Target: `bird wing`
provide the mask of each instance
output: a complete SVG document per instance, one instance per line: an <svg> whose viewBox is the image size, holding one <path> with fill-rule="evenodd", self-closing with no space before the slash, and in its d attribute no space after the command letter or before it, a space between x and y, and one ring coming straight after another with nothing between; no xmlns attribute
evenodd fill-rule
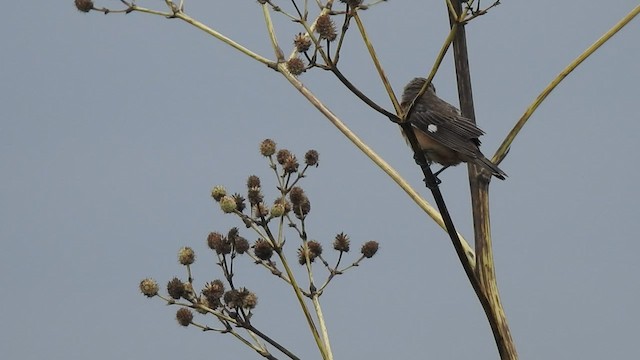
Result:
<svg viewBox="0 0 640 360"><path fill-rule="evenodd" d="M413 126L422 131L434 140L451 149L469 157L476 158L479 151L478 146L481 144L478 138L485 133L475 125L471 120L459 115L449 115L423 108L413 111L410 117L409 121Z"/></svg>

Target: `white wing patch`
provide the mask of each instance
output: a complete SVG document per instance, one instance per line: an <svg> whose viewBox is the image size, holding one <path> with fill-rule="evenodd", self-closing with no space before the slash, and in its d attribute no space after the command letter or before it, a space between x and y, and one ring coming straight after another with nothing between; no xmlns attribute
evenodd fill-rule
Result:
<svg viewBox="0 0 640 360"><path fill-rule="evenodd" d="M427 128L428 131L432 133L438 132L437 131L438 129L437 125L433 124L429 124Z"/></svg>

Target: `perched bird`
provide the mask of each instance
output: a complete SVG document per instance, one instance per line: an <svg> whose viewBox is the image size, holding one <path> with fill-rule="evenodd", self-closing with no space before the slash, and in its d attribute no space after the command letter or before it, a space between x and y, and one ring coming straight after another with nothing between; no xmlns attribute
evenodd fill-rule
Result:
<svg viewBox="0 0 640 360"><path fill-rule="evenodd" d="M484 134L470 119L463 117L458 109L436 96L435 87L430 83L427 90L415 103L413 111L407 121L416 129L415 134L419 144L429 162L435 162L445 166L436 175L448 167L457 165L462 162L471 162L487 170L494 176L502 180L507 176L500 168L485 157L479 149L480 142L479 137ZM404 111L408 110L411 103L427 80L423 78L414 78L404 88L401 105Z"/></svg>

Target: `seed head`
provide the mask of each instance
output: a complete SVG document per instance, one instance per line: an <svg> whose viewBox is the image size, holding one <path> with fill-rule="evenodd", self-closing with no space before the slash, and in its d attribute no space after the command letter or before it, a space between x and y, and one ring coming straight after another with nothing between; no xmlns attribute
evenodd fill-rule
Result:
<svg viewBox="0 0 640 360"><path fill-rule="evenodd" d="M177 311L176 316L176 318L179 324L186 327L191 324L191 323L193 319L193 314L189 309L185 308L181 308Z"/></svg>
<svg viewBox="0 0 640 360"><path fill-rule="evenodd" d="M260 152L263 156L267 157L272 155L275 153L276 149L276 144L273 140L269 139L266 139L261 142L260 147Z"/></svg>
<svg viewBox="0 0 640 360"><path fill-rule="evenodd" d="M232 213L237 209L237 205L235 199L231 196L225 196L220 199L220 206L223 212L226 213Z"/></svg>
<svg viewBox="0 0 640 360"><path fill-rule="evenodd" d="M349 237L345 234L341 232L340 234L336 235L333 245L335 250L337 250L341 252L348 252L350 248L350 246L349 248L350 242Z"/></svg>
<svg viewBox="0 0 640 360"><path fill-rule="evenodd" d="M80 11L86 13L94 9L94 6L93 1L89 0L75 0L75 5L78 11Z"/></svg>
<svg viewBox="0 0 640 360"><path fill-rule="evenodd" d="M325 14L318 17L316 24L316 31L320 36L320 37L325 39L330 42L335 40L337 36L335 28L335 25L332 20L328 14Z"/></svg>
<svg viewBox="0 0 640 360"><path fill-rule="evenodd" d="M248 177L247 182L247 187L248 189L255 188L255 187L260 188L261 184L260 178L259 177L255 175L252 175Z"/></svg>
<svg viewBox="0 0 640 360"><path fill-rule="evenodd" d="M181 280L176 277L175 277L167 283L167 291L170 296L174 299L179 299L185 295L186 291L186 289L184 284Z"/></svg>
<svg viewBox="0 0 640 360"><path fill-rule="evenodd" d="M268 260L272 257L273 253L273 249L269 243L266 240L262 239L258 239L255 243L253 247L255 256L260 259L263 260L267 261Z"/></svg>
<svg viewBox="0 0 640 360"><path fill-rule="evenodd" d="M214 200L219 202L226 194L226 190L223 186L219 185L215 186L214 186L211 192L211 195Z"/></svg>
<svg viewBox="0 0 640 360"><path fill-rule="evenodd" d="M291 74L295 76L298 76L307 70L304 62L301 58L297 57L292 57L294 58L289 59L286 63L287 68Z"/></svg>
<svg viewBox="0 0 640 360"><path fill-rule="evenodd" d="M309 166L318 166L319 154L316 150L309 150L305 155L305 163Z"/></svg>
<svg viewBox="0 0 640 360"><path fill-rule="evenodd" d="M361 249L361 253L367 258L370 258L374 256L378 250L379 246L378 242L374 241L368 241L363 245Z"/></svg>
<svg viewBox="0 0 640 360"><path fill-rule="evenodd" d="M153 297L157 295L158 293L159 287L156 281L150 278L144 278L140 283L139 288L143 295L147 296L148 297Z"/></svg>
<svg viewBox="0 0 640 360"><path fill-rule="evenodd" d="M303 33L299 33L294 39L294 45L299 53L303 53L307 51L308 51L312 44L311 40Z"/></svg>
<svg viewBox="0 0 640 360"><path fill-rule="evenodd" d="M195 253L192 248L188 247L182 247L179 251L178 255L178 259L181 265L190 265L194 263L195 259Z"/></svg>

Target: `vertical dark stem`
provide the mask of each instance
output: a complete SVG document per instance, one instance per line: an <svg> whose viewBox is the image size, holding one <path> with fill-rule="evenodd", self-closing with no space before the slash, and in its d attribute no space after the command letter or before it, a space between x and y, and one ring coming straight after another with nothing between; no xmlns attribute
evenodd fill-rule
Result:
<svg viewBox="0 0 640 360"><path fill-rule="evenodd" d="M481 287L483 295L479 297L491 327L501 359L516 360L518 356L500 300L495 273L490 232L489 207L489 184L491 176L477 171L475 165L469 164L469 175L474 225L474 235L476 255L476 264L475 273ZM467 50L465 25L459 23L453 44L454 56L461 112L466 117L475 122L475 117ZM462 5L460 0L453 0L454 9L458 14L462 13ZM457 20L450 15L450 23L453 27Z"/></svg>

